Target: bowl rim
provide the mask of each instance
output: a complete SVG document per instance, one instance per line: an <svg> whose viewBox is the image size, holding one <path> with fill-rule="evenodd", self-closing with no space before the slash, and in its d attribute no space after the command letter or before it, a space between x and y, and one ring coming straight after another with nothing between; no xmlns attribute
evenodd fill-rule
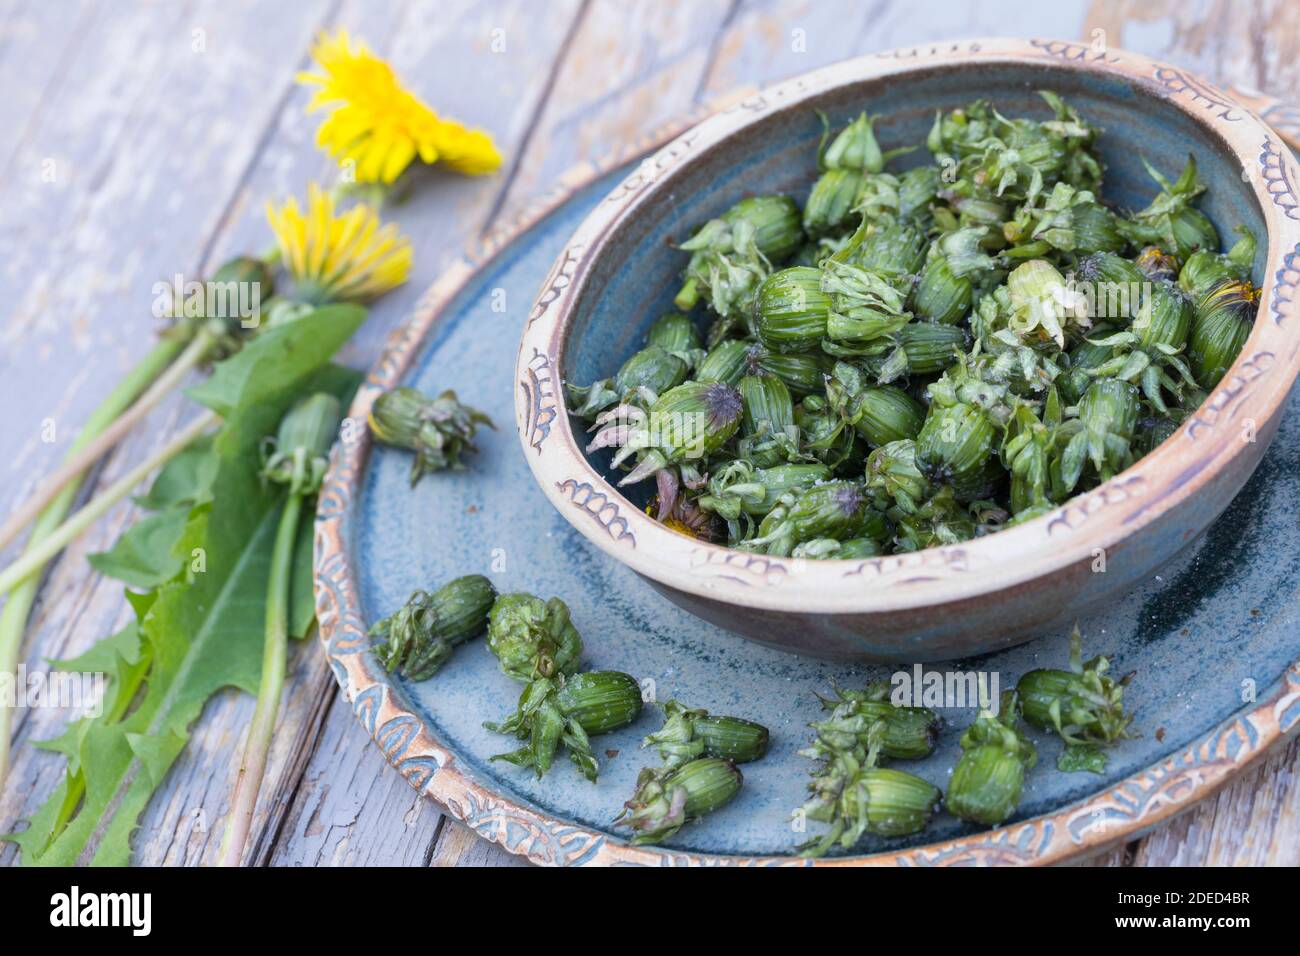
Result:
<svg viewBox="0 0 1300 956"><path fill-rule="evenodd" d="M585 218L556 260L526 321L517 363L516 421L526 460L547 498L591 543L650 579L701 598L762 610L825 614L887 613L963 601L995 593L1094 559L1193 496L1255 441L1267 446L1297 374L1300 348L1300 167L1279 137L1249 109L1196 75L1137 53L1058 40L987 38L883 52L837 63L771 86L714 114L652 153ZM587 461L573 433L563 393L563 354L577 304L587 289L593 266L614 233L708 149L779 112L806 107L809 100L848 84L921 72L961 69L973 63L1026 65L1120 77L1204 127L1238 160L1263 214L1266 258L1259 311L1251 334L1234 364L1202 404L1169 439L1113 479L1028 522L978 539L901 555L849 560L812 560L770 557L703 542L674 532L640 510ZM1244 440L1238 425L1251 421L1250 440Z"/></svg>

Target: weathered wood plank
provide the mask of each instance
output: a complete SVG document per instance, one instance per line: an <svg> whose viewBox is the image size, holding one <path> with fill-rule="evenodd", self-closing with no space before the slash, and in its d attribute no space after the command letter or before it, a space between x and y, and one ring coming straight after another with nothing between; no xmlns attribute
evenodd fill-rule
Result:
<svg viewBox="0 0 1300 956"><path fill-rule="evenodd" d="M7 309L1 328L0 373L14 426L0 434L8 478L0 482L0 506L7 509L61 453L87 411L146 347L157 323L150 313L154 282L178 272L195 275L207 237L221 218L220 196L232 192L258 147L257 132L269 123L279 104L265 93L289 85L295 65L281 54L305 43L324 4L300 6L295 19L267 16L246 5L92 7L81 30L75 67L50 86L15 147L9 175L0 182L0 232L8 252L0 283ZM41 667L41 659L75 654L114 630L128 617L120 585L90 573L84 554L109 546L129 520L130 506L121 506L67 552L51 571L31 621L24 656L29 667ZM60 731L68 715L43 709L19 713L13 781L0 797L0 828L7 829L37 806L62 773L62 760L26 745ZM110 481L196 411L180 397L164 404L108 461L99 483ZM57 441L44 445L38 437L45 417L55 421ZM14 847L4 846L0 862L15 858ZM256 13L258 30L247 28Z"/></svg>
<svg viewBox="0 0 1300 956"><path fill-rule="evenodd" d="M745 0L717 45L716 54L703 88L709 97L743 84L765 84L847 58L895 48L958 38L999 35L1075 35L1082 24L1086 8L1086 0L1064 0L1050 4L1025 4L1009 0L973 2L957 6L943 0L882 0L861 4L822 3L805 0Z"/></svg>
<svg viewBox="0 0 1300 956"><path fill-rule="evenodd" d="M560 174L580 161L608 154L616 144L630 142L686 111L696 101L699 87L710 61L713 37L735 6L730 0L704 0L690 3L666 4L645 0L592 0L586 7L566 55L551 83L551 91L500 207L507 221L533 197L545 191Z"/></svg>

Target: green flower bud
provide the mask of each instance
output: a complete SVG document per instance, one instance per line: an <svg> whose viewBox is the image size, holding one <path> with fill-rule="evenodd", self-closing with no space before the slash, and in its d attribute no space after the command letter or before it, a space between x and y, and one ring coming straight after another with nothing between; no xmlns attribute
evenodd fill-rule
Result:
<svg viewBox="0 0 1300 956"><path fill-rule="evenodd" d="M686 281L674 300L678 308L688 312L702 295L722 320L710 333L710 346L726 336L737 318L749 310L755 290L770 271L772 264L793 255L804 242L799 209L793 201L783 196L763 196L744 199L719 218L710 221L679 248L693 253L685 271Z"/></svg>
<svg viewBox="0 0 1300 956"><path fill-rule="evenodd" d="M741 380L739 389L743 403L742 436L739 450L743 457L762 467L770 467L799 456L798 430L794 423L794 409L790 393L784 382L772 375L747 376Z"/></svg>
<svg viewBox="0 0 1300 956"><path fill-rule="evenodd" d="M829 719L812 725L822 742L833 748L848 749L857 746L868 748L876 746L880 754L897 759L921 759L930 755L934 750L942 724L938 715L930 708L897 706L889 701L890 685L887 681L875 681L863 690L848 690L836 688L834 698L821 698L822 708L831 712Z"/></svg>
<svg viewBox="0 0 1300 956"><path fill-rule="evenodd" d="M753 761L764 756L768 749L769 731L761 725L741 718L709 715L706 710L692 710L676 701L669 701L663 705L665 724L661 730L646 736L641 747L656 747L668 770L702 757L722 758L738 764Z"/></svg>
<svg viewBox="0 0 1300 956"><path fill-rule="evenodd" d="M955 544L975 537L979 528L951 485L943 485L935 489L927 500L910 512L899 509L896 518L895 548L900 552L912 552L934 547ZM991 458L986 470L996 467L996 460Z"/></svg>
<svg viewBox="0 0 1300 956"><path fill-rule="evenodd" d="M1119 231L1115 215L1096 202L1075 204L1070 210L1070 227L1073 234L1072 251L1079 255L1087 255L1102 251L1116 253L1124 249L1126 241Z"/></svg>
<svg viewBox="0 0 1300 956"><path fill-rule="evenodd" d="M854 471L858 460L864 460L867 450L865 443L853 428L847 427L843 415L838 407L830 403L825 395L809 395L795 408L795 416L803 444L803 451L830 468L846 473Z"/></svg>
<svg viewBox="0 0 1300 956"><path fill-rule="evenodd" d="M1114 357L1114 347L1096 343L1107 338L1117 330L1111 325L1100 325L1091 330L1089 337L1081 339L1068 353L1069 370L1055 382L1062 400L1068 405L1076 405L1093 380L1089 372L1098 368Z"/></svg>
<svg viewBox="0 0 1300 956"><path fill-rule="evenodd" d="M222 264L212 276L214 282L258 283L260 289L260 295L263 300L269 299L274 294L274 276L264 260L248 256L240 256L231 259Z"/></svg>
<svg viewBox="0 0 1300 956"><path fill-rule="evenodd" d="M615 378L615 386L622 395L645 390L657 395L682 383L686 378L687 366L679 357L656 345L650 345L630 357L621 367Z"/></svg>
<svg viewBox="0 0 1300 956"><path fill-rule="evenodd" d="M825 378L831 367L830 359L818 352L783 354L771 351L758 343L749 347L746 356L746 367L749 375L769 375L780 379L793 394L806 395L821 391Z"/></svg>
<svg viewBox="0 0 1300 956"><path fill-rule="evenodd" d="M1098 473L1104 480L1116 474L1131 463L1131 445L1140 410L1140 404L1137 389L1129 383L1114 379L1097 379L1089 387L1079 405L1079 417L1085 427L1080 436L1086 443L1089 457Z"/></svg>
<svg viewBox="0 0 1300 956"><path fill-rule="evenodd" d="M906 513L914 512L930 494L930 484L915 464L915 443L911 440L891 441L874 450L868 458L866 469L867 486L871 491L881 493L887 497L889 506L896 506Z"/></svg>
<svg viewBox="0 0 1300 956"><path fill-rule="evenodd" d="M874 136L873 121L865 112L835 136L821 158L821 165L826 169L846 169L877 173L883 169L884 157Z"/></svg>
<svg viewBox="0 0 1300 956"><path fill-rule="evenodd" d="M1079 278L1092 282L1111 282L1124 285L1141 284L1148 278L1134 262L1120 255L1110 252L1097 252L1079 261Z"/></svg>
<svg viewBox="0 0 1300 956"><path fill-rule="evenodd" d="M1229 279L1248 281L1251 277L1257 246L1256 238L1247 227L1238 225L1234 231L1241 236L1227 254L1221 254L1211 249L1203 249L1191 254L1179 274L1179 285L1195 300L1223 281Z"/></svg>
<svg viewBox="0 0 1300 956"><path fill-rule="evenodd" d="M484 724L491 731L513 735L528 742L515 751L490 758L533 769L539 778L549 770L559 747L563 745L572 761L589 781L596 782L598 766L588 737L609 732L634 722L642 707L640 687L631 676L617 672L581 672L566 678L562 675L554 679L543 677L532 681L522 693L516 713L499 724Z"/></svg>
<svg viewBox="0 0 1300 956"><path fill-rule="evenodd" d="M848 850L867 832L887 837L904 836L924 830L941 800L942 792L923 779L902 771L862 764L853 755L838 753L828 757L826 768L816 775L809 787L814 796L802 807L808 819L829 824L828 832L798 847L800 855L807 858L822 857L837 844Z"/></svg>
<svg viewBox="0 0 1300 956"><path fill-rule="evenodd" d="M1149 279L1136 263L1110 252L1098 252L1081 260L1077 270L1077 277L1090 286L1094 297L1094 314L1116 321L1131 318L1136 314L1143 301L1142 291L1149 283Z"/></svg>
<svg viewBox="0 0 1300 956"><path fill-rule="evenodd" d="M415 591L403 606L391 615L377 622L368 634L379 639L372 649L381 664L390 672L396 670L409 679L421 682L435 674L450 657L455 646L481 634L487 629L489 613L496 598L496 591L488 579L480 575L469 575L454 580L431 594L422 590Z"/></svg>
<svg viewBox="0 0 1300 956"><path fill-rule="evenodd" d="M634 722L642 709L641 689L635 679L625 673L609 671L590 671L570 675L562 684L556 696L556 704L565 717L577 720L586 733L596 735L607 733Z"/></svg>
<svg viewBox="0 0 1300 956"><path fill-rule="evenodd" d="M968 344L968 334L962 327L924 321L907 323L893 336L898 346L882 361L870 361L868 365L876 370L879 380L886 384L904 375L927 375L941 372L955 363L959 352Z"/></svg>
<svg viewBox="0 0 1300 956"><path fill-rule="evenodd" d="M683 353L693 351L702 348L702 341L693 321L687 316L680 313L667 313L652 323L646 339L646 345L657 346L670 353Z"/></svg>
<svg viewBox="0 0 1300 956"><path fill-rule="evenodd" d="M202 294L187 294L171 302L171 324L163 336L188 343L202 330L210 337L202 358L204 362L218 361L238 351L253 331L267 324L280 300L274 297L274 281L272 273L264 261L242 255L223 263L204 285ZM246 308L250 306L258 310L250 315Z"/></svg>
<svg viewBox="0 0 1300 956"><path fill-rule="evenodd" d="M930 258L921 273L919 281L911 296L910 305L918 317L943 324L954 325L961 321L970 311L972 300L972 287L969 281L954 274L947 258L941 255L935 255Z"/></svg>
<svg viewBox="0 0 1300 956"><path fill-rule="evenodd" d="M1218 249L1220 242L1217 231L1209 218L1195 208L1187 207L1180 211L1172 221L1174 242L1173 248L1177 253L1179 259L1185 259L1193 252L1202 248Z"/></svg>
<svg viewBox="0 0 1300 956"><path fill-rule="evenodd" d="M1212 389L1220 381L1239 354L1252 330L1260 292L1249 281L1227 280L1213 287L1197 304L1191 333L1188 357L1196 380L1204 389Z"/></svg>
<svg viewBox="0 0 1300 956"><path fill-rule="evenodd" d="M329 450L338 431L340 419L340 403L334 395L318 393L299 400L281 420L277 436L263 447L263 464L261 475L265 480L288 485L291 495L314 495L319 489L327 467Z"/></svg>
<svg viewBox="0 0 1300 956"><path fill-rule="evenodd" d="M1124 441L1131 441L1138 421L1139 410L1138 391L1130 384L1110 378L1097 378L1088 388L1079 404L1079 418L1089 431L1120 438Z"/></svg>
<svg viewBox="0 0 1300 956"><path fill-rule="evenodd" d="M1134 439L1135 457L1141 457L1149 453L1173 435L1182 424L1183 418L1180 413L1176 412L1169 416L1150 417L1139 420Z"/></svg>
<svg viewBox="0 0 1300 956"><path fill-rule="evenodd" d="M1190 205L1205 188L1198 177L1194 157L1190 156L1181 177L1173 184L1147 163L1147 171L1162 186L1162 191L1146 209L1136 214L1129 220L1121 220L1118 224L1119 231L1135 245L1162 247L1176 260L1173 273L1177 273L1177 262L1184 262L1196 249L1216 249L1220 246L1217 232L1209 219Z"/></svg>
<svg viewBox="0 0 1300 956"><path fill-rule="evenodd" d="M732 800L742 787L743 775L730 761L714 758L701 758L671 770L664 768L645 768L638 777L636 794L627 803L616 823L633 829L637 834L631 842L635 845L654 844L670 838L683 826L721 807Z"/></svg>
<svg viewBox="0 0 1300 956"><path fill-rule="evenodd" d="M832 310L829 314L825 330L827 336L837 342L868 343L884 338L906 326L910 315L904 311L905 297L886 280L875 273L853 265L829 261L822 273L822 290L832 295Z"/></svg>
<svg viewBox="0 0 1300 956"><path fill-rule="evenodd" d="M763 517L770 513L782 498L791 493L802 491L830 478L830 469L819 463L803 463L779 465L768 468L758 468L743 459L725 464L708 482L708 493L698 499L699 507L717 514L730 522L735 522L743 515Z"/></svg>
<svg viewBox="0 0 1300 956"><path fill-rule="evenodd" d="M913 219L924 225L930 220L929 206L936 201L941 185L941 172L936 165L913 167L899 176L898 194L899 198L898 215L904 219Z"/></svg>
<svg viewBox="0 0 1300 956"><path fill-rule="evenodd" d="M930 482L951 485L961 500L973 500L986 496L987 470L997 438L997 428L986 412L972 405L961 403L949 407L932 404L916 440L916 466Z"/></svg>
<svg viewBox="0 0 1300 956"><path fill-rule="evenodd" d="M948 811L961 819L988 825L1002 824L1013 814L1019 803L1026 772L1037 763L1036 749L1018 728L1019 704L1015 691L1003 693L998 715L982 713L960 740L963 754L951 776L946 801Z"/></svg>
<svg viewBox="0 0 1300 956"><path fill-rule="evenodd" d="M920 271L925 261L929 242L925 232L914 224L902 222L881 224L867 231L858 247L850 257L852 264L875 274L889 279L905 291L910 288L912 276Z"/></svg>
<svg viewBox="0 0 1300 956"><path fill-rule="evenodd" d="M1237 266L1225 255L1209 249L1201 249L1191 254L1178 274L1178 286L1193 299L1201 297L1216 285L1229 280L1244 280L1249 278L1249 265L1243 268Z"/></svg>
<svg viewBox="0 0 1300 956"><path fill-rule="evenodd" d="M1133 322L1132 329L1138 336L1140 345L1146 349L1156 349L1164 352L1181 350L1185 345L1191 328L1193 311L1187 297L1175 284L1161 281L1153 284Z"/></svg>
<svg viewBox="0 0 1300 956"><path fill-rule="evenodd" d="M416 455L411 471L410 483L414 486L424 474L447 469L463 469L462 457L465 453L477 451L472 441L480 424L495 428L489 417L477 409L460 403L454 391L446 390L433 400L427 398L414 388L398 387L385 392L376 398L369 415L370 428L376 439L383 444L415 451Z"/></svg>
<svg viewBox="0 0 1300 956"><path fill-rule="evenodd" d="M737 385L747 369L747 354L750 348L750 343L735 339L729 339L720 342L710 349L696 371L696 380L704 383L719 382L733 386Z"/></svg>
<svg viewBox="0 0 1300 956"><path fill-rule="evenodd" d="M831 308L831 299L821 288L822 274L818 269L807 267L793 267L773 273L759 287L755 301L754 327L759 340L770 349L781 352L805 352L816 348L824 337Z"/></svg>
<svg viewBox="0 0 1300 956"><path fill-rule="evenodd" d="M488 646L499 662L503 672L517 681L530 681L536 678L570 674L576 670L583 650L581 638L571 621L568 607L557 597L548 601L523 593L508 593L497 598L489 614Z"/></svg>
<svg viewBox="0 0 1300 956"><path fill-rule="evenodd" d="M743 199L722 217L732 222L745 221L754 228L754 245L762 255L773 263L780 262L795 253L805 240L800 223L800 212L796 203L787 196L759 196Z"/></svg>
<svg viewBox="0 0 1300 956"><path fill-rule="evenodd" d="M888 531L882 515L869 507L865 491L857 482L833 481L807 489L795 496L788 506L775 508L760 524L757 537L742 543L745 548L780 556L788 556L797 544L817 538L854 538L864 536L882 539Z"/></svg>
<svg viewBox="0 0 1300 956"><path fill-rule="evenodd" d="M926 417L926 410L922 405L905 392L893 386L869 386L857 394L852 407L853 425L873 448L906 439L913 439L919 434Z"/></svg>
<svg viewBox="0 0 1300 956"><path fill-rule="evenodd" d="M657 345L650 345L631 356L622 366L613 380L600 380L585 388L566 384L566 394L573 414L591 420L595 419L601 412L621 401L651 403L661 393L682 383L688 372L687 364L678 356Z"/></svg>
<svg viewBox="0 0 1300 956"><path fill-rule="evenodd" d="M861 772L846 793L853 807L848 811L850 816L864 815L866 831L885 837L899 837L919 832L925 828L942 798L941 790L913 774L889 768L870 768Z"/></svg>
<svg viewBox="0 0 1300 956"><path fill-rule="evenodd" d="M615 468L633 452L639 452L636 466L620 481L620 486L636 483L667 466L690 460L703 459L719 451L740 427L744 408L739 393L733 388L722 383L687 382L662 394L649 409L648 427L615 425L617 439L627 429L626 439L613 460ZM589 447L598 447L612 442L608 432L601 432Z"/></svg>
<svg viewBox="0 0 1300 956"><path fill-rule="evenodd" d="M1124 687L1132 677L1131 673L1118 682L1108 676L1109 660L1105 657L1097 657L1084 663L1082 656L1080 632L1076 626L1071 635L1069 670L1039 669L1025 674L1018 683L1017 688L1026 722L1041 729L1053 730L1068 744L1074 746L1101 747L1130 736L1127 730L1133 717L1123 712ZM1104 753L1100 763L1104 769Z"/></svg>
<svg viewBox="0 0 1300 956"><path fill-rule="evenodd" d="M819 236L845 229L852 225L860 197L870 174L855 169L828 169L819 176L809 194L803 212L803 226L808 235Z"/></svg>

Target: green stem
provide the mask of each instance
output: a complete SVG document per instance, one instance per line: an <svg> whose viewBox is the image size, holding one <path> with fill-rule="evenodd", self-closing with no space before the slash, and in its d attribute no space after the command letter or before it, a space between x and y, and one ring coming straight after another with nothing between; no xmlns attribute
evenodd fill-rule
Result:
<svg viewBox="0 0 1300 956"><path fill-rule="evenodd" d="M112 424L176 358L186 343L177 339L163 338L113 390L92 413L72 444L69 454L75 455ZM12 591L0 615L0 672L14 674L28 617L39 587L39 573L34 574ZM38 516L32 528L28 548L32 547L63 521L78 493L81 482L76 480L63 487ZM7 776L10 739L14 709L0 706L0 789Z"/></svg>
<svg viewBox="0 0 1300 956"><path fill-rule="evenodd" d="M71 483L83 477L87 469L113 447L164 398L176 388L188 373L208 356L215 341L213 333L205 329L199 331L181 354L167 365L139 398L121 411L115 419L100 429L99 433L80 448L76 448L56 471L45 477L31 497L0 526L0 550L4 547Z"/></svg>
<svg viewBox="0 0 1300 956"><path fill-rule="evenodd" d="M684 311L690 311L697 304L699 297L699 293L696 279L691 278L683 285L675 297L674 304L680 309Z"/></svg>
<svg viewBox="0 0 1300 956"><path fill-rule="evenodd" d="M113 484L99 493L82 509L38 541L34 541L16 561L0 572L0 596L38 572L46 562L100 518L114 505L130 494L148 475L187 447L204 432L219 421L215 413L205 412L163 446Z"/></svg>
<svg viewBox="0 0 1300 956"><path fill-rule="evenodd" d="M258 696L231 802L231 808L220 854L220 865L237 867L242 860L265 770L285 677L289 618L289 599L294 547L304 496L291 493L286 500L279 524L272 555L267 596L264 653Z"/></svg>

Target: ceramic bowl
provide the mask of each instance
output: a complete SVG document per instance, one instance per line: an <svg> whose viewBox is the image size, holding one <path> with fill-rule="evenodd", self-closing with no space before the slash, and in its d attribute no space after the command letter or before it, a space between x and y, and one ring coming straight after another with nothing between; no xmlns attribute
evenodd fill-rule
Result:
<svg viewBox="0 0 1300 956"><path fill-rule="evenodd" d="M590 541L649 580L668 598L702 618L764 644L818 657L894 662L947 660L987 652L1062 629L1150 576L1198 535L1223 511L1253 472L1272 438L1296 373L1300 340L1300 168L1276 134L1250 111L1200 78L1135 54L1056 41L995 39L889 52L838 64L753 95L704 121L651 156L587 216L556 262L529 317L518 358L516 412L525 455L547 498ZM808 561L760 556L697 541L661 526L644 512L646 491L616 489L607 457L587 456L568 416L561 382L603 378L638 347L650 322L669 309L685 258L672 244L746 194L782 192L802 198L813 180L821 110L838 127L863 110L882 116L876 131L884 149L923 141L935 113L986 96L1006 113L1035 115L1046 110L1034 91L1052 88L1104 131L1098 142L1106 167L1106 197L1126 208L1142 208L1155 192L1141 159L1175 175L1193 152L1209 188L1200 205L1226 237L1237 222L1249 226L1261 240L1254 279L1263 289L1258 319L1237 361L1206 401L1170 439L1113 480L1024 525L957 545L870 560Z"/></svg>

